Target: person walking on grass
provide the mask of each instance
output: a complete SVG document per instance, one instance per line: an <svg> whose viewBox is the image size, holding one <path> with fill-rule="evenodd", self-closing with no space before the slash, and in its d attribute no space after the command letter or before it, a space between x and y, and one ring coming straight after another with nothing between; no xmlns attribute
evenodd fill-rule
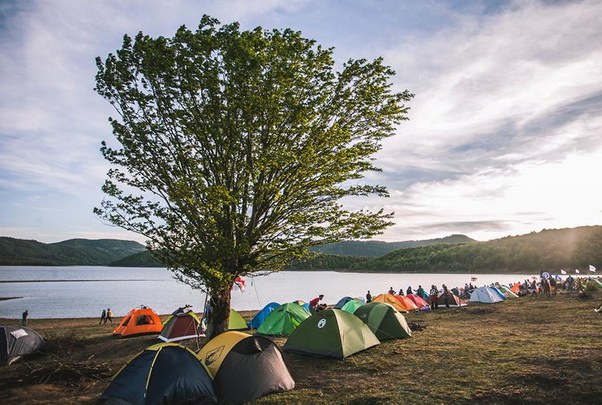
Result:
<svg viewBox="0 0 602 405"><path fill-rule="evenodd" d="M106 315L105 324L108 320L109 321L112 323L112 320L113 314L110 308L107 311Z"/></svg>
<svg viewBox="0 0 602 405"><path fill-rule="evenodd" d="M105 309L103 309L101 315L99 323L100 324L106 323L106 319L107 313Z"/></svg>

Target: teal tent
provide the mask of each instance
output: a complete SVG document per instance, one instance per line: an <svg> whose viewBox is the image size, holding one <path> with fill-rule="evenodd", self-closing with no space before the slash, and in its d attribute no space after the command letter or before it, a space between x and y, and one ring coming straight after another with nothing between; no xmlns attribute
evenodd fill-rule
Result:
<svg viewBox="0 0 602 405"><path fill-rule="evenodd" d="M367 325L354 315L348 312L337 309L329 309L313 315L298 326L285 343L283 350L300 354L325 357L344 358L358 352L379 344L380 342Z"/></svg>
<svg viewBox="0 0 602 405"><path fill-rule="evenodd" d="M353 314L357 308L365 304L361 300L357 299L353 299L353 300L346 302L341 309L344 311L348 312Z"/></svg>
<svg viewBox="0 0 602 405"><path fill-rule="evenodd" d="M353 314L368 325L370 329L380 341L399 338L407 338L411 337L411 331L404 316L400 313L392 306L384 303L377 303L375 302L362 305Z"/></svg>
<svg viewBox="0 0 602 405"><path fill-rule="evenodd" d="M288 303L279 306L270 313L257 330L258 334L269 335L290 335L295 329L299 325L306 319L310 317L310 313L298 304L294 303Z"/></svg>

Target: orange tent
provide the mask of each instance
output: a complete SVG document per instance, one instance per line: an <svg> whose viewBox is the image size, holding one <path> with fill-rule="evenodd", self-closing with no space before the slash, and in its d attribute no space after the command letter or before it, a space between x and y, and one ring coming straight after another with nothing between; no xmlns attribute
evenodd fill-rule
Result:
<svg viewBox="0 0 602 405"><path fill-rule="evenodd" d="M395 295L395 299L396 297L408 311L414 310L418 310L419 306L414 303L414 301L407 297L402 295Z"/></svg>
<svg viewBox="0 0 602 405"><path fill-rule="evenodd" d="M521 284L520 282L516 282L511 288L511 291L515 293L516 294L518 294L520 290L520 286Z"/></svg>
<svg viewBox="0 0 602 405"><path fill-rule="evenodd" d="M163 327L163 325L157 314L150 308L142 306L142 307L132 309L125 317L123 317L119 324L115 329L112 334L116 336L125 337L143 334L160 333Z"/></svg>
<svg viewBox="0 0 602 405"><path fill-rule="evenodd" d="M377 302L386 303L392 305L394 308L400 312L408 312L408 310L400 300L396 298L396 296L392 294L386 293L388 294L381 294L377 296L372 299L372 302Z"/></svg>

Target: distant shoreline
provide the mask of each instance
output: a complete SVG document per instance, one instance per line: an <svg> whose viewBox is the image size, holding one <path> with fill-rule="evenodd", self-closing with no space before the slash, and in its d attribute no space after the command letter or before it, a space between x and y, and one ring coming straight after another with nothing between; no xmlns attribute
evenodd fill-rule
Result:
<svg viewBox="0 0 602 405"><path fill-rule="evenodd" d="M117 281L122 282L127 281L162 281L164 280L150 279L94 279L96 280L85 279L79 280L75 279L65 279L61 280L0 280L0 284L3 283L40 283L63 282L94 282Z"/></svg>
<svg viewBox="0 0 602 405"><path fill-rule="evenodd" d="M22 297L0 297L0 301L8 300L17 299L24 298Z"/></svg>

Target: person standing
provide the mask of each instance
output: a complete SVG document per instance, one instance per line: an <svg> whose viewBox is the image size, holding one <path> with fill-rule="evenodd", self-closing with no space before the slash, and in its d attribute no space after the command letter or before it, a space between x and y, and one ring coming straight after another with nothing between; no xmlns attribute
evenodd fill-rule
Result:
<svg viewBox="0 0 602 405"><path fill-rule="evenodd" d="M366 295L366 302L369 303L372 301L372 296L370 292L370 291L369 289Z"/></svg>
<svg viewBox="0 0 602 405"><path fill-rule="evenodd" d="M106 315L105 324L108 320L109 321L112 323L112 320L113 314L110 308L108 308Z"/></svg>
<svg viewBox="0 0 602 405"><path fill-rule="evenodd" d="M105 309L103 309L101 315L99 323L100 324L106 323L106 316L107 314Z"/></svg>
<svg viewBox="0 0 602 405"><path fill-rule="evenodd" d="M430 290L429 293L429 300L431 308L431 309L435 309L438 308L438 289L436 285L432 285Z"/></svg>
<svg viewBox="0 0 602 405"><path fill-rule="evenodd" d="M411 286L410 286L407 288L406 295L410 295L413 294L413 290Z"/></svg>
<svg viewBox="0 0 602 405"><path fill-rule="evenodd" d="M27 324L28 310L26 309L22 314L22 326L26 326Z"/></svg>

